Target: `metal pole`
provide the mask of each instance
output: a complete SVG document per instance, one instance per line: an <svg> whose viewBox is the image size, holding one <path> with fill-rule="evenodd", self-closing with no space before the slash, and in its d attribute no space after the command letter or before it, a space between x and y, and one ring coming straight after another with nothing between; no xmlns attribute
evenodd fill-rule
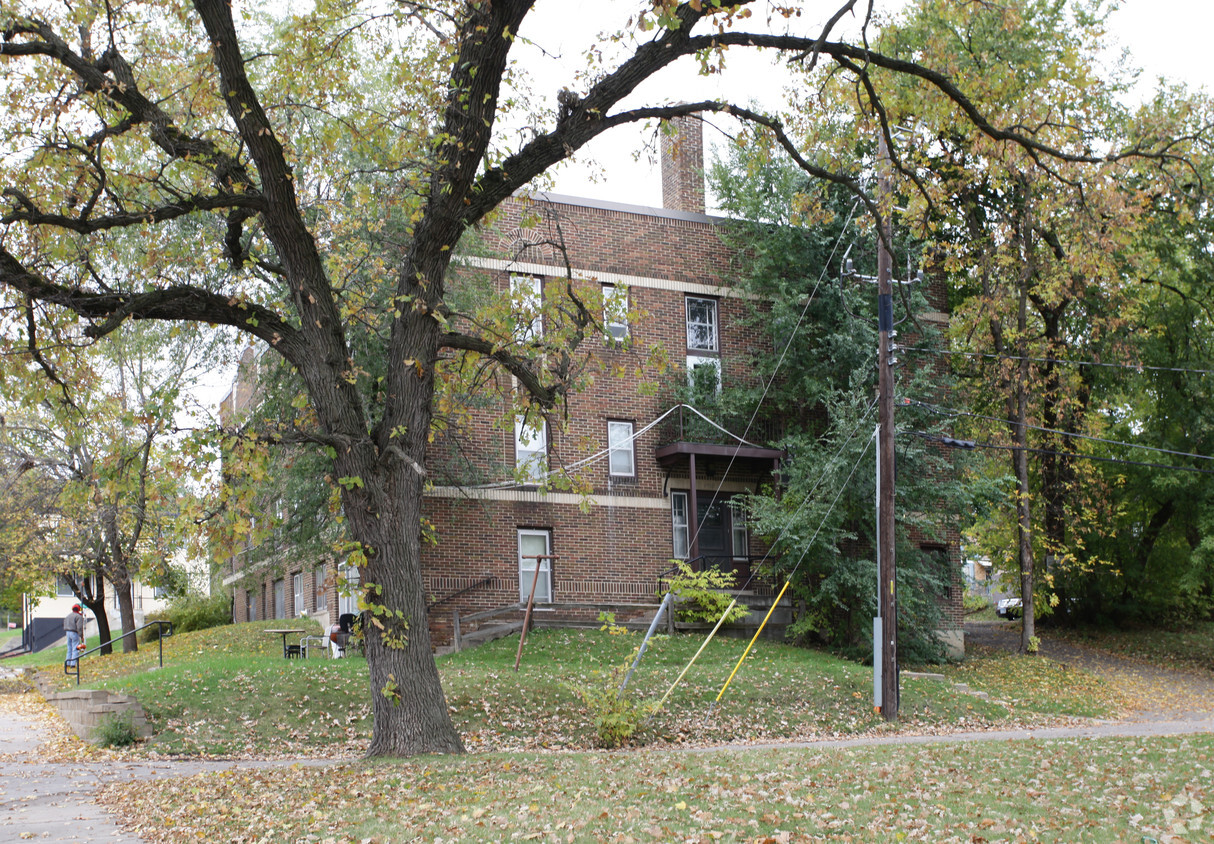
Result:
<svg viewBox="0 0 1214 844"><path fill-rule="evenodd" d="M667 611L673 597L673 592L667 592L657 611L645 636L634 661L620 687L620 691L623 692L642 658L649 642L655 631L664 611Z"/></svg>
<svg viewBox="0 0 1214 844"><path fill-rule="evenodd" d="M882 214L881 231L878 240L878 318L879 322L878 391L879 452L881 468L878 508L879 614L882 620L882 683L881 712L886 721L896 720L898 712L898 668L896 650L897 624L894 505L895 493L894 408L894 389L890 350L891 334L893 330L892 303L892 256L889 250L892 234L890 219L892 213L891 188L889 177L889 154L884 135L879 134L878 182L879 206Z"/></svg>
<svg viewBox="0 0 1214 844"><path fill-rule="evenodd" d="M514 669L517 673L519 668L524 644L530 625L535 592L542 563L544 559L554 560L559 557L552 555L536 555L535 557L525 556L521 559L536 559L535 573L528 600L515 663Z"/></svg>

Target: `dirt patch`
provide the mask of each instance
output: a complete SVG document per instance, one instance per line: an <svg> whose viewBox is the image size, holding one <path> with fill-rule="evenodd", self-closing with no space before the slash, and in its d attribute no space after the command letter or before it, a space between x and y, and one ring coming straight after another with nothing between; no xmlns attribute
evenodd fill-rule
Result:
<svg viewBox="0 0 1214 844"><path fill-rule="evenodd" d="M1039 633L1041 656L1088 672L1107 682L1118 697L1128 701L1127 718L1133 720L1160 720L1169 721L1206 720L1214 716L1214 673L1179 670L1089 647L1051 638L1048 631ZM1019 648L1021 626L1019 622L995 621L973 621L965 624L967 646L972 644L1014 652Z"/></svg>

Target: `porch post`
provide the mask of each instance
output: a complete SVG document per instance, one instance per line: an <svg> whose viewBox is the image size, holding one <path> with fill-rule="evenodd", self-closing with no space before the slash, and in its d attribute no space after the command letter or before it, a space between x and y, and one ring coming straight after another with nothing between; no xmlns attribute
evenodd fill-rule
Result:
<svg viewBox="0 0 1214 844"><path fill-rule="evenodd" d="M700 557L698 537L700 526L698 518L698 510L696 464L696 456L693 451L689 455L689 471L690 487L688 522L690 537L689 552L691 559Z"/></svg>

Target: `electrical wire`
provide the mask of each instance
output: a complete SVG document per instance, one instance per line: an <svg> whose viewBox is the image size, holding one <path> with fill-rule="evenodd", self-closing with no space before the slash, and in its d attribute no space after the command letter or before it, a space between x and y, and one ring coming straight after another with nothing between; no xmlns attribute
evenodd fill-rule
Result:
<svg viewBox="0 0 1214 844"><path fill-rule="evenodd" d="M1033 453L1054 455L1122 465L1173 470L1194 473L1214 475L1214 470L1188 466L1137 461L1086 454L1031 447L1024 447L1022 450ZM1021 446L965 441L964 448L1017 451L1021 450ZM955 446L958 441L947 442L950 438L919 431L902 431L907 434Z"/></svg>
<svg viewBox="0 0 1214 844"><path fill-rule="evenodd" d="M1079 361L1027 356L1001 355L999 354L948 350L923 347L899 346L899 350L944 355L1017 361L1024 360L1032 362L1067 365L1127 369L1138 371L1152 371L1171 372L1204 375L1214 374L1214 370L1156 366L1140 364L1129 364L1088 361Z"/></svg>
<svg viewBox="0 0 1214 844"><path fill-rule="evenodd" d="M856 200L853 204L827 259L824 263L818 279L807 297L795 324L790 332L770 377L767 381L743 432L743 437L749 435L751 429L800 329L822 283L825 278L827 269L842 243L843 236L855 214L860 200ZM736 447L722 475L722 482L728 477L740 449ZM689 547L697 540L704 524L704 520L697 521L695 533L689 538ZM719 494L720 485L711 498L705 513L706 520Z"/></svg>
<svg viewBox="0 0 1214 844"><path fill-rule="evenodd" d="M1153 452L1199 460L1214 460L1214 456L1183 452L1145 445L1112 440L1024 423L1025 428L1075 439L1079 439L1122 447L1153 451ZM910 404L928 409L943 415L962 416L1009 424L1008 419L948 408L919 400L907 398L903 400Z"/></svg>

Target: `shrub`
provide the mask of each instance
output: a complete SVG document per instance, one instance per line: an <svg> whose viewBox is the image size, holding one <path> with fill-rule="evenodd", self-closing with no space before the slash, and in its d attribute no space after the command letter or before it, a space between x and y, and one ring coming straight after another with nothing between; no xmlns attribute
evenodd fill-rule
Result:
<svg viewBox="0 0 1214 844"><path fill-rule="evenodd" d="M987 596L973 594L968 592L963 595L963 609L966 614L970 614L991 608L992 604L991 599Z"/></svg>
<svg viewBox="0 0 1214 844"><path fill-rule="evenodd" d="M596 728L596 739L599 746L608 749L617 748L629 741L642 726L644 721L654 710L655 706L652 702L640 701L621 691L620 687L628 668L628 662L606 673L600 683L583 685L568 684L568 688L586 705Z"/></svg>
<svg viewBox="0 0 1214 844"><path fill-rule="evenodd" d="M209 596L187 595L173 599L165 611L148 615L144 623L149 623L159 620L172 622L174 632L179 633L225 625L231 623L230 598L224 591ZM153 642L159 637L160 627L152 627L143 631L141 639L145 642Z"/></svg>
<svg viewBox="0 0 1214 844"><path fill-rule="evenodd" d="M671 579L669 591L675 595L675 616L678 621L696 623L716 623L733 599L721 590L730 589L735 583L734 573L711 568L696 572L686 562L674 560L678 573ZM725 619L726 624L739 621L749 615L749 608L743 605L736 605Z"/></svg>
<svg viewBox="0 0 1214 844"><path fill-rule="evenodd" d="M102 747L127 747L135 743L138 739L138 734L130 714L116 714L103 719L94 729L94 738L97 744Z"/></svg>

